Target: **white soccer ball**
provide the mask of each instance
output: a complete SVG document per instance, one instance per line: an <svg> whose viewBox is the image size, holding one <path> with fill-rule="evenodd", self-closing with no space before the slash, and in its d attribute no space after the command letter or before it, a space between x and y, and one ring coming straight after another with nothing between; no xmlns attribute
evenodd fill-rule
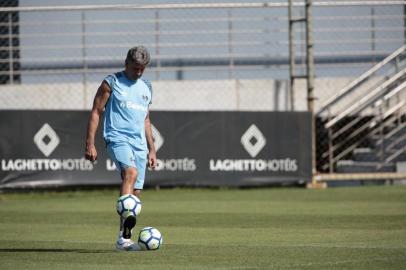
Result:
<svg viewBox="0 0 406 270"><path fill-rule="evenodd" d="M136 216L141 212L142 205L140 200L139 199L139 198L134 195L130 194L126 194L118 198L116 206L117 213L122 217L125 218L131 215Z"/></svg>
<svg viewBox="0 0 406 270"><path fill-rule="evenodd" d="M141 230L139 234L138 243L141 249L144 250L157 250L162 245L163 239L162 235L161 234L156 228L152 227L146 227L142 229Z"/></svg>

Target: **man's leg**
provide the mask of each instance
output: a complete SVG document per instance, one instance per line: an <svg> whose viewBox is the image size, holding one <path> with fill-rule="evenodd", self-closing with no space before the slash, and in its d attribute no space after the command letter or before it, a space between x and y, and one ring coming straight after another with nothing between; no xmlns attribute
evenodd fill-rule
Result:
<svg viewBox="0 0 406 270"><path fill-rule="evenodd" d="M123 168L123 170L121 172L122 181L120 191L120 196L127 194L132 194L136 195L133 192L135 182L137 178L138 172L136 168L132 167L126 167L128 168Z"/></svg>
<svg viewBox="0 0 406 270"><path fill-rule="evenodd" d="M132 168L130 169L135 169L135 174L133 171L129 171L130 168L123 170L123 174L122 176L123 180L122 185L122 192L124 189L126 193L122 193L121 195L126 194L132 194L139 198L143 188L145 175L146 165L147 160L146 157L147 155L145 151L133 151L135 166L138 169ZM136 222L136 217L130 216L120 223L123 226L119 228L123 233L123 237L127 239L131 237L131 231L127 230L130 228L130 230L135 226ZM131 176L129 181L126 181L126 175Z"/></svg>
<svg viewBox="0 0 406 270"><path fill-rule="evenodd" d="M122 183L121 192L126 192L120 195L129 194L133 194L139 198L144 184L145 171L146 167L146 151L137 152L133 152L134 156L135 165L137 169L131 167L124 170L122 170L122 179L123 179ZM120 233L124 239L131 239L131 229L135 226L136 222L136 216L128 216L125 220L121 219L120 226ZM126 176L129 176L129 180L126 182ZM134 169L135 173L131 170L128 169Z"/></svg>
<svg viewBox="0 0 406 270"><path fill-rule="evenodd" d="M139 251L139 246L131 240L132 230L136 224L136 216L129 216L125 219L120 216L120 230L118 239L116 245L117 249L121 250L134 251ZM135 181L137 177L137 172L136 168L132 167L127 168L123 169L121 174L122 178L122 182L120 190L120 196L127 194L133 194L133 190Z"/></svg>
<svg viewBox="0 0 406 270"><path fill-rule="evenodd" d="M127 143L123 142L110 142L107 146L108 153L114 162L117 168L120 172L121 177L122 181L120 188L120 196L127 194L133 194L133 189L138 173L136 166L134 162L134 158L131 147ZM138 245L134 243L131 239L131 230L135 225L136 221L135 217L130 216L124 220L120 217L120 229L116 245L117 250L139 250Z"/></svg>
<svg viewBox="0 0 406 270"><path fill-rule="evenodd" d="M122 180L120 192L120 196L127 194L133 194L133 190L135 182L137 178L138 172L136 168L132 167L123 168L122 173L121 171ZM121 216L120 219L120 231L122 235L122 237L126 239L130 239L132 234L131 231L134 227L136 224L136 217L134 216L129 216L125 219L124 220Z"/></svg>

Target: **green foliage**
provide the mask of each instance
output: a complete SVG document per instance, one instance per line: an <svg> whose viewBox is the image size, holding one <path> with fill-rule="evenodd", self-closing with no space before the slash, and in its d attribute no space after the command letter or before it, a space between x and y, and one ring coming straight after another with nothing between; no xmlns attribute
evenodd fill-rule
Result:
<svg viewBox="0 0 406 270"><path fill-rule="evenodd" d="M158 228L164 236L164 244L159 251L131 252L116 252L114 246L118 229L118 216L115 210L115 203L118 196L117 190L69 192L48 192L0 195L0 269L146 269L163 269L167 270L200 269L214 270L223 269L404 269L406 262L406 187L401 186L381 187L341 188L321 190L287 189L250 189L246 190L230 189L175 189L147 190L142 193L143 210L138 220L136 231L149 225Z"/></svg>

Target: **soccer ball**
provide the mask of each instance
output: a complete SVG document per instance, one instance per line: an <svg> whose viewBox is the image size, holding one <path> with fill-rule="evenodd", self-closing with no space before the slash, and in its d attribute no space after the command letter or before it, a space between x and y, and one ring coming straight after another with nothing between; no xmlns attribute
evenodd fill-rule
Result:
<svg viewBox="0 0 406 270"><path fill-rule="evenodd" d="M142 206L141 202L138 197L135 196L131 194L127 194L118 198L116 206L117 213L122 217L125 218L131 215L135 216L139 215Z"/></svg>
<svg viewBox="0 0 406 270"><path fill-rule="evenodd" d="M138 243L141 249L144 250L156 250L162 245L163 239L161 234L156 228L150 227L146 227L142 229L141 230L139 234Z"/></svg>

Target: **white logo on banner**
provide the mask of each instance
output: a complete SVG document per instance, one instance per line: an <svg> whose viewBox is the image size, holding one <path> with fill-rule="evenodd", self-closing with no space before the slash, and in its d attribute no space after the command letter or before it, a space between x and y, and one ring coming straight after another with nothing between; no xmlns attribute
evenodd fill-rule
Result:
<svg viewBox="0 0 406 270"><path fill-rule="evenodd" d="M158 153L158 151L163 144L164 143L164 139L163 137L155 126L151 124L152 135L154 140L155 149Z"/></svg>
<svg viewBox="0 0 406 270"><path fill-rule="evenodd" d="M210 171L228 171L232 172L243 171L256 171L261 172L265 171L276 172L294 172L298 170L297 160L288 157L279 159L254 159L266 145L266 139L263 134L256 125L252 124L243 134L240 141L244 148L253 159L235 159L231 158L227 159L209 159L209 165Z"/></svg>
<svg viewBox="0 0 406 270"><path fill-rule="evenodd" d="M241 139L241 143L244 147L246 151L250 154L251 157L256 157L266 144L266 139L256 125L252 124L242 136Z"/></svg>
<svg viewBox="0 0 406 270"><path fill-rule="evenodd" d="M42 153L47 157L54 151L59 144L60 140L58 136L54 130L49 124L45 123L40 129L34 136L34 142ZM43 141L46 137L50 140L47 142Z"/></svg>
<svg viewBox="0 0 406 270"><path fill-rule="evenodd" d="M0 168L1 171L57 171L61 170L70 171L89 171L93 170L93 163L83 158L53 158L49 159L45 158L32 159L20 158L16 159L1 159ZM53 128L46 122L36 133L32 139L38 148L46 157L50 156L60 143L60 139Z"/></svg>
<svg viewBox="0 0 406 270"><path fill-rule="evenodd" d="M195 159L186 157L181 158L157 159L156 164L155 170L158 171L195 171L197 167L195 163ZM164 143L164 138L159 131L155 126L151 124L151 128L152 134L154 141L155 149L157 153ZM116 170L115 164L110 159L106 159L106 169L109 171Z"/></svg>

